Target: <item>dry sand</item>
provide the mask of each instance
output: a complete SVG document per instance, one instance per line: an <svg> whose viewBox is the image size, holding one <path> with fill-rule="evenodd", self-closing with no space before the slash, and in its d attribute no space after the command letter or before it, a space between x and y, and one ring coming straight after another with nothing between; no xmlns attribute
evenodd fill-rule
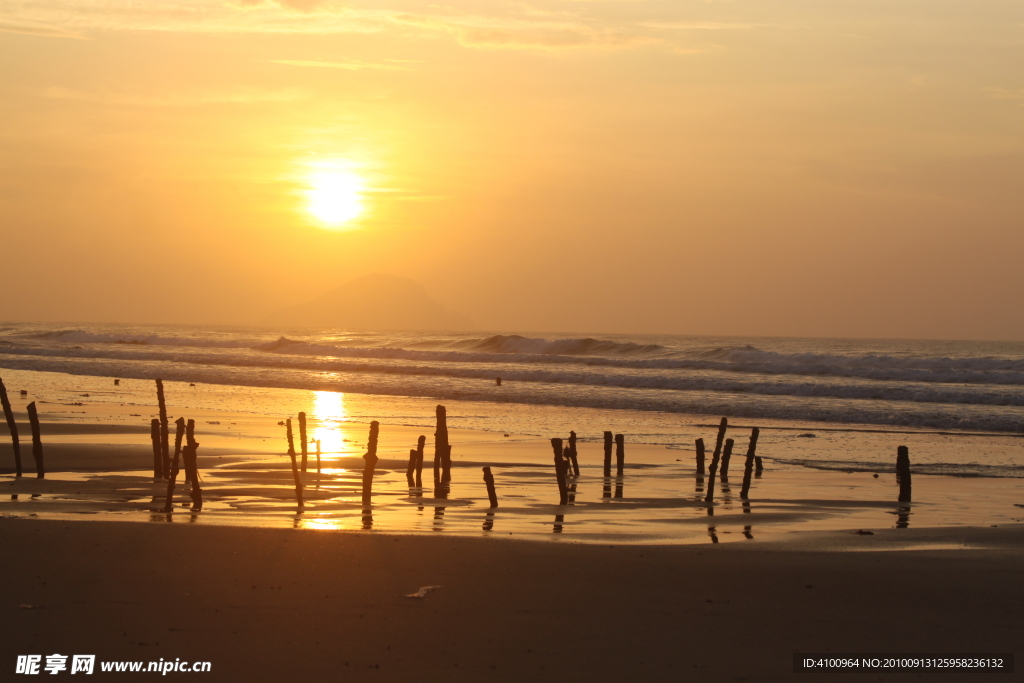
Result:
<svg viewBox="0 0 1024 683"><path fill-rule="evenodd" d="M101 660L209 660L213 671L192 679L232 681L683 681L790 681L794 652L1013 652L1024 638L1021 529L902 530L868 536L830 535L788 543L704 546L607 546L184 525L70 522L0 519L5 551L0 570L4 590L0 662L12 667L16 654L93 653ZM1020 674L938 673L916 674L802 673L807 680L1020 680ZM421 600L402 597L425 586L442 585ZM954 552L940 549L951 542L968 548Z"/></svg>

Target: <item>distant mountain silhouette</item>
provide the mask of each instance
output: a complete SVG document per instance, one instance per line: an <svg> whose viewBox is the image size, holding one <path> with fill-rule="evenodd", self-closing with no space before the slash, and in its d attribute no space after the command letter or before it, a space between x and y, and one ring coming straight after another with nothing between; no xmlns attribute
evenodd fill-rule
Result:
<svg viewBox="0 0 1024 683"><path fill-rule="evenodd" d="M358 277L309 301L280 309L266 319L267 324L298 326L351 328L381 330L451 330L471 327L471 322L465 317L449 311L430 297L422 287L411 279L390 275L373 273Z"/></svg>

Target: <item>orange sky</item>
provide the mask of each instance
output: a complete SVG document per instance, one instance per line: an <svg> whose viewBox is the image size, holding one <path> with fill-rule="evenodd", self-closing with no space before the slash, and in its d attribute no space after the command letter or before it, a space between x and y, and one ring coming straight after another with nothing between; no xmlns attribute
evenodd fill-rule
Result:
<svg viewBox="0 0 1024 683"><path fill-rule="evenodd" d="M0 251L4 273L0 320L245 323L370 271L409 276L485 330L1024 339L1020 300L1024 285L1024 5L1015 1L808 0L455 2L438 5L409 1L5 0L0 20ZM363 214L340 230L325 230L306 209L307 191L323 167L346 169L360 179Z"/></svg>

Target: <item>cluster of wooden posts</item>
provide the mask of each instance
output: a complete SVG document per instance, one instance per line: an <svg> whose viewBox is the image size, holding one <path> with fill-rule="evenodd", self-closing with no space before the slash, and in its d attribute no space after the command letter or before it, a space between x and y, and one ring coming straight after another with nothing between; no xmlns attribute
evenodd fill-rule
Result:
<svg viewBox="0 0 1024 683"><path fill-rule="evenodd" d="M4 412L12 441L15 464L16 477L23 477L23 470L19 434L13 412L6 389L2 379L0 379L0 403ZM27 405L27 409L32 437L32 452L38 478L45 478L45 467L39 420L35 400ZM22 390L21 395L27 395L27 391Z"/></svg>
<svg viewBox="0 0 1024 683"><path fill-rule="evenodd" d="M164 512L171 512L173 508L173 496L179 471L179 462L183 462L185 469L185 482L191 485L190 496L193 510L201 510L203 506L202 490L197 465L197 451L199 444L195 439L195 420L179 417L176 421L175 441L173 455L170 450L169 437L169 425L163 383L161 379L156 379L159 417L151 419L151 438L153 450L153 476L156 483L167 481L167 491Z"/></svg>
<svg viewBox="0 0 1024 683"><path fill-rule="evenodd" d="M705 501L710 504L714 499L716 476L724 483L728 481L729 468L735 440L725 438L728 427L727 417L721 419L711 462L708 469L709 481ZM744 500L748 500L752 476L760 476L763 470L762 459L756 455L756 451L760 430L755 426L752 430L745 459L743 481L740 498ZM703 438L698 438L695 443L696 459L696 473L700 484L705 473L705 446Z"/></svg>

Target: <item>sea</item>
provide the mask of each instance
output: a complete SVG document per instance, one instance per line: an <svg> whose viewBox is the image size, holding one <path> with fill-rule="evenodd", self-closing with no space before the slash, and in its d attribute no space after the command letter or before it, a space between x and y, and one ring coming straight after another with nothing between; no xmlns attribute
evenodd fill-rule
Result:
<svg viewBox="0 0 1024 683"><path fill-rule="evenodd" d="M435 402L450 404L455 427L545 436L569 423L585 438L598 438L604 429L628 430L638 441L692 449L692 427L713 427L722 415L739 424L775 426L780 429L962 435L1024 437L1024 342L788 338L661 335L453 332L380 332L337 329L0 323L0 372L29 371L87 377L169 381L217 386L218 406L267 412L266 402L293 392L338 392L367 399L353 419L387 418L406 424L426 424L432 415L421 406ZM1016 447L1011 455L987 454L944 464L944 472L981 476L1024 476L1024 457ZM859 461L851 456L842 465L851 468Z"/></svg>

